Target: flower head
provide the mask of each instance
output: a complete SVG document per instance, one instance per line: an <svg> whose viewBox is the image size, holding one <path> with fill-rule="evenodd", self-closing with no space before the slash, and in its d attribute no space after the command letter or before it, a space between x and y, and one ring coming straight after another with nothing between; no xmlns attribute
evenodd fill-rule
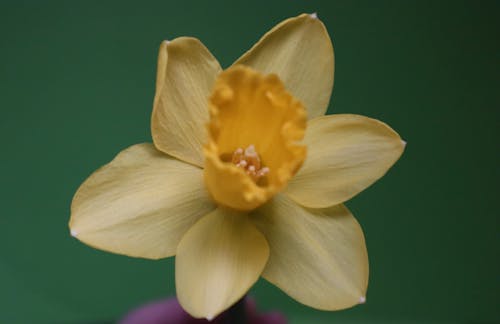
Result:
<svg viewBox="0 0 500 324"><path fill-rule="evenodd" d="M72 202L70 225L72 235L92 246L108 251L138 257L156 259L176 255L176 278L177 296L184 309L194 317L214 318L241 298L261 275L301 303L323 310L343 309L365 301L368 278L368 259L362 230L348 209L342 204L383 176L401 155L405 145L397 133L384 123L358 115L325 115L333 85L333 48L326 29L316 15L304 14L281 22L224 72L217 61L198 39L183 37L162 43L159 52L157 82L151 126L154 144L137 144L119 153L115 159L91 175L79 188Z"/></svg>

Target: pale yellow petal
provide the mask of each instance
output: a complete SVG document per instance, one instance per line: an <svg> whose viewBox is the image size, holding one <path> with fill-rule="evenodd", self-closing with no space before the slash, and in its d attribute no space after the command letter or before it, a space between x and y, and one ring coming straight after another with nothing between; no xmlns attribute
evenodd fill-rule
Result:
<svg viewBox="0 0 500 324"><path fill-rule="evenodd" d="M202 147L206 140L206 125L209 117L207 101L215 80L221 68L218 62L201 42L195 38L181 37L170 42L164 41L160 47L158 60L156 92L151 124L152 135L155 146L160 150L179 159L199 166L203 165Z"/></svg>
<svg viewBox="0 0 500 324"><path fill-rule="evenodd" d="M324 114L327 110L333 85L334 75L334 56L332 43L324 25L315 15L303 14L297 17L285 20L266 33L254 46L235 62L235 64L244 64L264 73L276 73L284 83L288 91L295 97L302 101L307 110L310 119Z"/></svg>
<svg viewBox="0 0 500 324"><path fill-rule="evenodd" d="M269 243L271 253L267 264L262 276L280 288L294 299L308 306L323 310L335 310L347 308L364 301L368 282L368 258L362 229L346 207L340 205L324 209L308 209L296 204L292 200L281 194L276 197L269 203L255 211L251 218L264 235Z"/></svg>
<svg viewBox="0 0 500 324"><path fill-rule="evenodd" d="M347 115L331 115L322 117L309 121L304 141L308 149L308 155L301 169L289 183L286 193L296 201L307 207L320 208L331 206L344 202L369 186L385 174L388 170L399 158L404 150L405 144L397 133L384 123L364 116Z"/></svg>
<svg viewBox="0 0 500 324"><path fill-rule="evenodd" d="M201 169L168 156L156 150L152 144L139 144L130 147L118 154L115 159L91 175L79 188L72 201L71 210L70 228L72 235L88 245L107 251L131 256L155 259L174 255L178 244L184 233L201 217L215 208L204 187Z"/></svg>
<svg viewBox="0 0 500 324"><path fill-rule="evenodd" d="M264 237L249 220L247 215L237 213L223 209L218 209L203 218L192 227L185 235L178 246L176 258L176 278L177 298L184 309L194 317L211 319L228 308L241 298L258 279L265 265L269 255L269 247Z"/></svg>

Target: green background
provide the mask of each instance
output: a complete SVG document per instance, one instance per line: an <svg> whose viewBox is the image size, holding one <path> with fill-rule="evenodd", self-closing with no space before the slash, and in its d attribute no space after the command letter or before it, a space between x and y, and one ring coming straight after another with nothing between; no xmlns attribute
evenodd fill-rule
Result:
<svg viewBox="0 0 500 324"><path fill-rule="evenodd" d="M149 1L137 2L99 1L5 1L0 4L0 198L0 323L82 323L115 318L142 302L175 294L173 258L159 261L136 259L97 251L70 237L67 226L71 198L82 181L94 170L111 160L119 151L135 143L151 141L149 125L154 89L157 49L162 40L186 35L198 37L226 67L280 20L306 12L317 12L329 31L336 50L335 88L328 113L356 113L384 120L409 143L403 157L384 178L347 204L364 228L370 259L370 282L366 304L340 312L320 312L298 304L263 279L250 291L262 309L281 309L295 323L416 322L491 322L500 320L498 194L499 172L499 2L489 1L333 1L264 1Z"/></svg>

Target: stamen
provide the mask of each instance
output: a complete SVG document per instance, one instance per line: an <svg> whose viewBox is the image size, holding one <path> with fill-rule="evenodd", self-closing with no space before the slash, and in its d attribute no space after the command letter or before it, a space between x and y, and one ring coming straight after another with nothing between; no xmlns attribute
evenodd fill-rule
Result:
<svg viewBox="0 0 500 324"><path fill-rule="evenodd" d="M253 144L251 145L249 145L245 150L245 156L250 157L258 157L258 155Z"/></svg>
<svg viewBox="0 0 500 324"><path fill-rule="evenodd" d="M268 167L264 167L258 171L258 175L261 177L264 176L269 173L270 169Z"/></svg>
<svg viewBox="0 0 500 324"><path fill-rule="evenodd" d="M232 163L241 168L256 182L261 178L268 174L271 170L267 167L261 167L261 161L259 156L255 149L255 146L252 144L245 149L241 148L237 148L234 152L231 159Z"/></svg>

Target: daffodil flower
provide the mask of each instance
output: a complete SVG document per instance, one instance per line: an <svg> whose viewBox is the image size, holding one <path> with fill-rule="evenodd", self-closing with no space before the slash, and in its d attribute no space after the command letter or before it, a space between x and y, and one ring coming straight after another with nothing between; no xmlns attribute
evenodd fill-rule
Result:
<svg viewBox="0 0 500 324"><path fill-rule="evenodd" d="M213 318L239 300L261 276L301 303L322 310L344 309L365 301L368 278L368 259L362 228L343 203L382 177L401 155L405 145L397 133L380 121L357 115L325 115L333 86L334 59L332 43L324 25L315 15L303 14L283 21L267 33L229 68L223 71L218 62L201 42L194 38L182 37L162 43L159 52L156 88L151 127L154 144L133 145L121 152L109 163L92 174L79 188L72 201L70 227L72 235L88 245L104 250L129 256L156 259L175 256L175 277L178 300L185 310L196 318Z"/></svg>

